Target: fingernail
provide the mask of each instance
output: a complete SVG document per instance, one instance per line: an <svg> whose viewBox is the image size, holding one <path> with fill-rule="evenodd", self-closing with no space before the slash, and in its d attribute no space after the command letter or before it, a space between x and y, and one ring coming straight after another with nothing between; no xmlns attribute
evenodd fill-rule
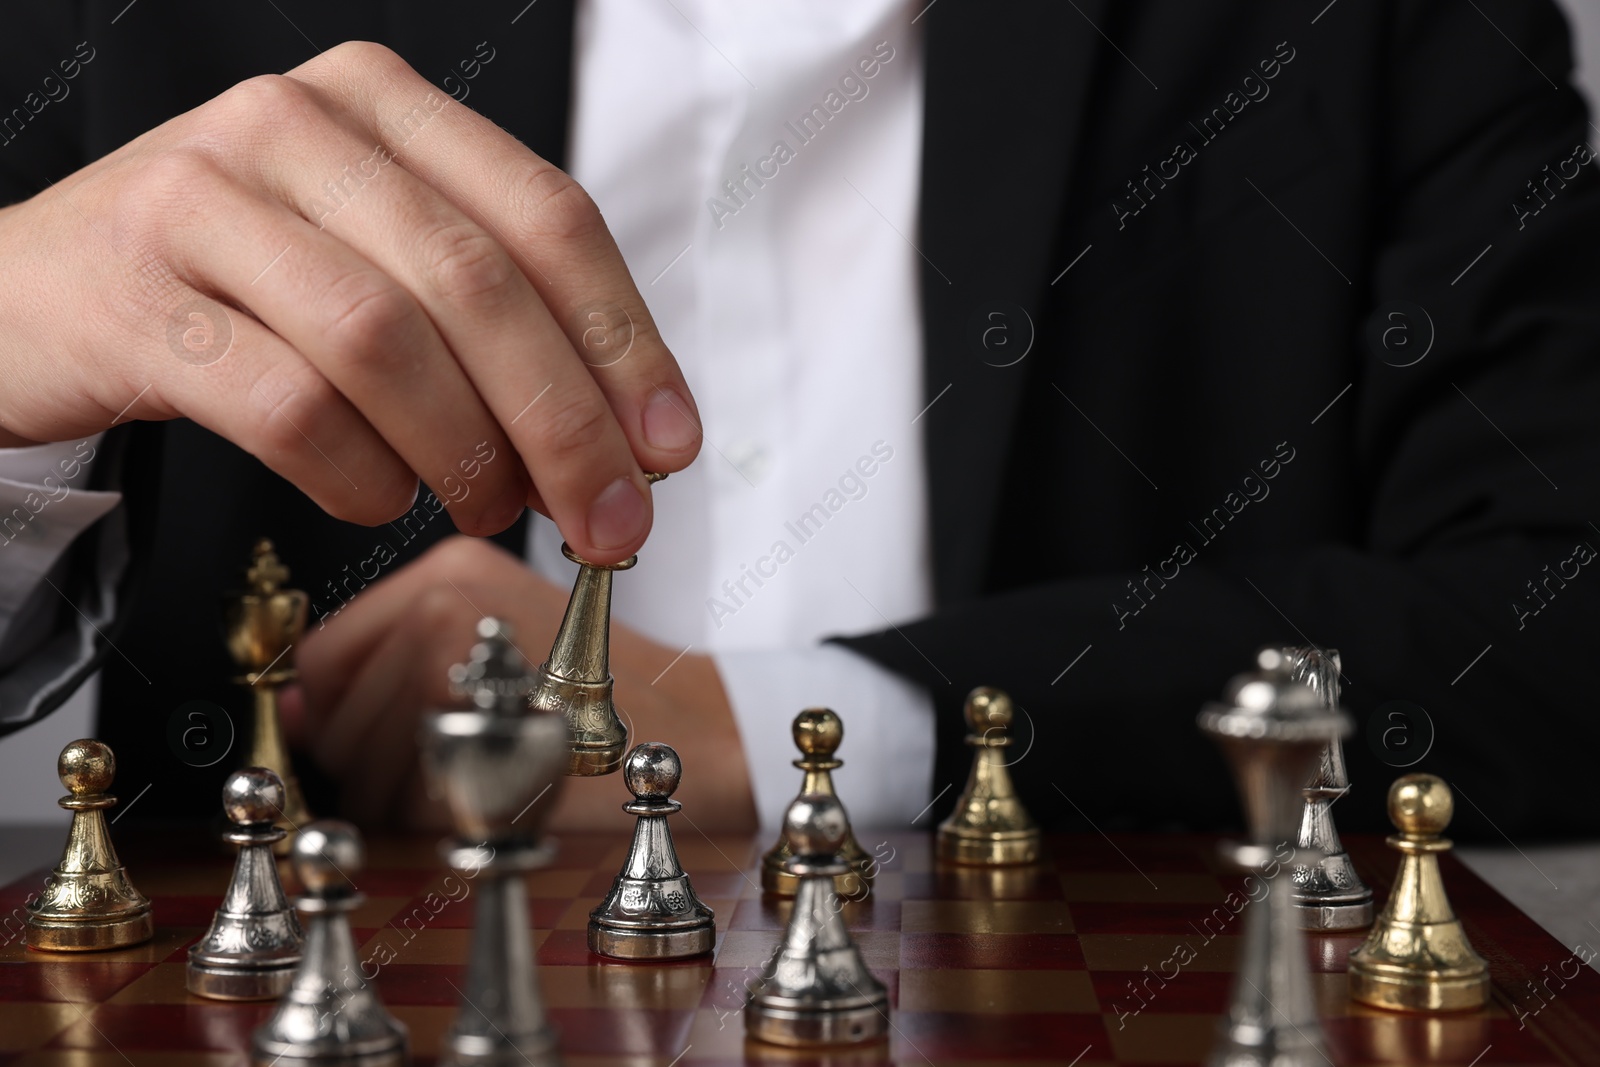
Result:
<svg viewBox="0 0 1600 1067"><path fill-rule="evenodd" d="M692 416L693 410L689 403L674 390L658 387L643 411L642 420L645 439L652 447L671 452L683 451L695 444L700 432Z"/></svg>
<svg viewBox="0 0 1600 1067"><path fill-rule="evenodd" d="M591 506L588 518L589 538L594 547L609 550L632 543L641 535L648 520L649 510L643 497L630 479L623 477L613 482L599 495Z"/></svg>

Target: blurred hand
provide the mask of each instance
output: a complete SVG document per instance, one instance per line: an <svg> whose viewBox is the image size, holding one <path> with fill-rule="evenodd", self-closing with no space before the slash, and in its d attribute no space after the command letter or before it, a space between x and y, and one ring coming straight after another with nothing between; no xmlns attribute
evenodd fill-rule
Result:
<svg viewBox="0 0 1600 1067"><path fill-rule="evenodd" d="M373 526L409 510L420 478L445 501L458 528L478 535L503 530L529 505L551 516L576 552L599 563L622 560L642 546L651 523L651 502L641 470L677 471L692 461L700 442L691 395L594 203L573 180L486 119L437 90L390 50L371 43L345 43L286 73L253 78L150 131L29 200L0 211L0 380L0 446L67 440L103 431L119 420L189 417L257 456L336 517ZM470 468L471 492L453 490Z"/></svg>
<svg viewBox="0 0 1600 1067"><path fill-rule="evenodd" d="M313 629L295 652L301 677L298 695L285 701L286 728L341 785L343 812L363 824L398 823L410 828L444 829L449 823L442 808L427 797L418 762L416 735L420 716L429 710L461 703L449 693L447 669L468 656L478 618L492 614L511 625L514 641L533 666L543 661L564 613L571 590L555 586L491 542L458 536L440 543L417 560L362 591L322 629ZM757 821L743 748L727 697L711 658L670 649L614 622L609 646L616 701L630 730L629 744L661 740L678 750L685 770L677 798L694 826L706 832L749 832ZM619 773L593 778L564 777L541 804L555 803L548 825L555 830L627 830L631 824L619 806L630 799Z"/></svg>

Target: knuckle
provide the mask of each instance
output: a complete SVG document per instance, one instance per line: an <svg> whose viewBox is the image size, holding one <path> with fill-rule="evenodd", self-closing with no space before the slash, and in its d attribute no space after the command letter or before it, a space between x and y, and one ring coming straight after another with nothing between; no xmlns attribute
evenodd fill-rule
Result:
<svg viewBox="0 0 1600 1067"><path fill-rule="evenodd" d="M353 40L344 42L324 52L320 58L333 66L350 69L358 73L383 72L401 69L411 69L401 56L389 47L376 42L364 40Z"/></svg>
<svg viewBox="0 0 1600 1067"><path fill-rule="evenodd" d="M219 98L224 118L232 125L240 123L263 128L307 120L320 110L319 103L309 86L295 78L280 74L264 74L252 77L234 85Z"/></svg>
<svg viewBox="0 0 1600 1067"><path fill-rule="evenodd" d="M613 420L611 410L597 398L585 397L562 404L552 405L535 425L540 454L557 462L575 461L590 455L608 436Z"/></svg>
<svg viewBox="0 0 1600 1067"><path fill-rule="evenodd" d="M441 296L453 303L471 305L497 305L509 297L520 274L512 259L488 233L469 223L462 222L443 227L428 238L425 258L430 276Z"/></svg>
<svg viewBox="0 0 1600 1067"><path fill-rule="evenodd" d="M288 373L272 371L252 386L251 393L257 409L261 444L269 455L279 456L311 449L310 441L316 440L328 414L338 405L340 395L330 382L307 363Z"/></svg>
<svg viewBox="0 0 1600 1067"><path fill-rule="evenodd" d="M513 190L512 203L519 204L525 232L534 237L567 240L582 240L593 236L603 228L603 220L597 205L581 185L560 169L546 165L525 170L517 179L519 187Z"/></svg>
<svg viewBox="0 0 1600 1067"><path fill-rule="evenodd" d="M344 358L355 363L386 365L401 355L413 333L417 308L409 293L388 279L365 273L349 276L331 289L323 332L328 344Z"/></svg>
<svg viewBox="0 0 1600 1067"><path fill-rule="evenodd" d="M119 188L116 201L117 225L120 231L148 241L171 231L174 213L190 213L195 203L211 194L224 178L219 166L204 152L191 148L175 148L153 156L131 171Z"/></svg>

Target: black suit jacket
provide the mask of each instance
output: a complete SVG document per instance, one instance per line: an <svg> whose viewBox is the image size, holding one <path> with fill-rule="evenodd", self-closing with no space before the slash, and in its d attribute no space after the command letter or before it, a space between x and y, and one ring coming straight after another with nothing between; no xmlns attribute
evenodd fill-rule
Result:
<svg viewBox="0 0 1600 1067"><path fill-rule="evenodd" d="M938 709L937 818L966 777L960 698L977 683L1009 688L1022 712L1014 774L1039 819L1055 826L1212 825L1236 819L1232 782L1194 726L1194 714L1267 641L1339 647L1358 733L1347 744L1355 790L1338 811L1346 828L1381 826L1384 790L1402 762L1447 776L1460 792L1458 832L1591 832L1586 771L1600 732L1589 706L1588 636L1600 585L1579 558L1600 542L1595 474L1599 460L1598 177L1576 152L1589 136L1561 16L1545 1L1325 0L1079 0L1073 5L943 0L922 14L927 80L919 229L927 411L916 427L926 438L937 609L930 617L843 642L931 689ZM498 50L468 102L554 161L563 158L572 26L571 0L433 5L411 1L216 5L163 0L93 2L24 9L0 48L0 106L19 100L81 40L97 49L68 98L43 109L0 153L0 198L16 200L250 74L286 70L344 38L380 39L441 87L483 40ZM160 737L172 709L195 696L232 700L217 639L219 600L257 532L270 532L313 592L382 534L332 523L247 455L181 422L129 462L126 483L144 565L105 667L103 734L125 748L124 782L162 781L170 810L202 810L215 780L173 759ZM770 709L778 731L795 708Z"/></svg>

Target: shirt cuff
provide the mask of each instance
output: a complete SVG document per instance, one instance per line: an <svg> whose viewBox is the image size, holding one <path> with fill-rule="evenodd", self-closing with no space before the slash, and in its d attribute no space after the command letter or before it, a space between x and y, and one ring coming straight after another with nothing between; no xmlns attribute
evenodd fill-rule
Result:
<svg viewBox="0 0 1600 1067"><path fill-rule="evenodd" d="M826 706L838 712L845 728L838 756L845 765L833 773L837 790L855 829L904 828L926 808L933 775L935 739L933 703L926 690L856 653L833 644L804 649L738 650L712 653L740 731L758 815L764 830L776 831L799 788L802 773L791 764L798 755L790 730L794 715L804 707Z"/></svg>
<svg viewBox="0 0 1600 1067"><path fill-rule="evenodd" d="M99 435L79 441L0 450L0 662L13 663L30 650L29 645L48 638L55 607L53 599L39 596L47 577L77 536L111 511L122 500L122 493L79 488L86 485L99 440Z"/></svg>

